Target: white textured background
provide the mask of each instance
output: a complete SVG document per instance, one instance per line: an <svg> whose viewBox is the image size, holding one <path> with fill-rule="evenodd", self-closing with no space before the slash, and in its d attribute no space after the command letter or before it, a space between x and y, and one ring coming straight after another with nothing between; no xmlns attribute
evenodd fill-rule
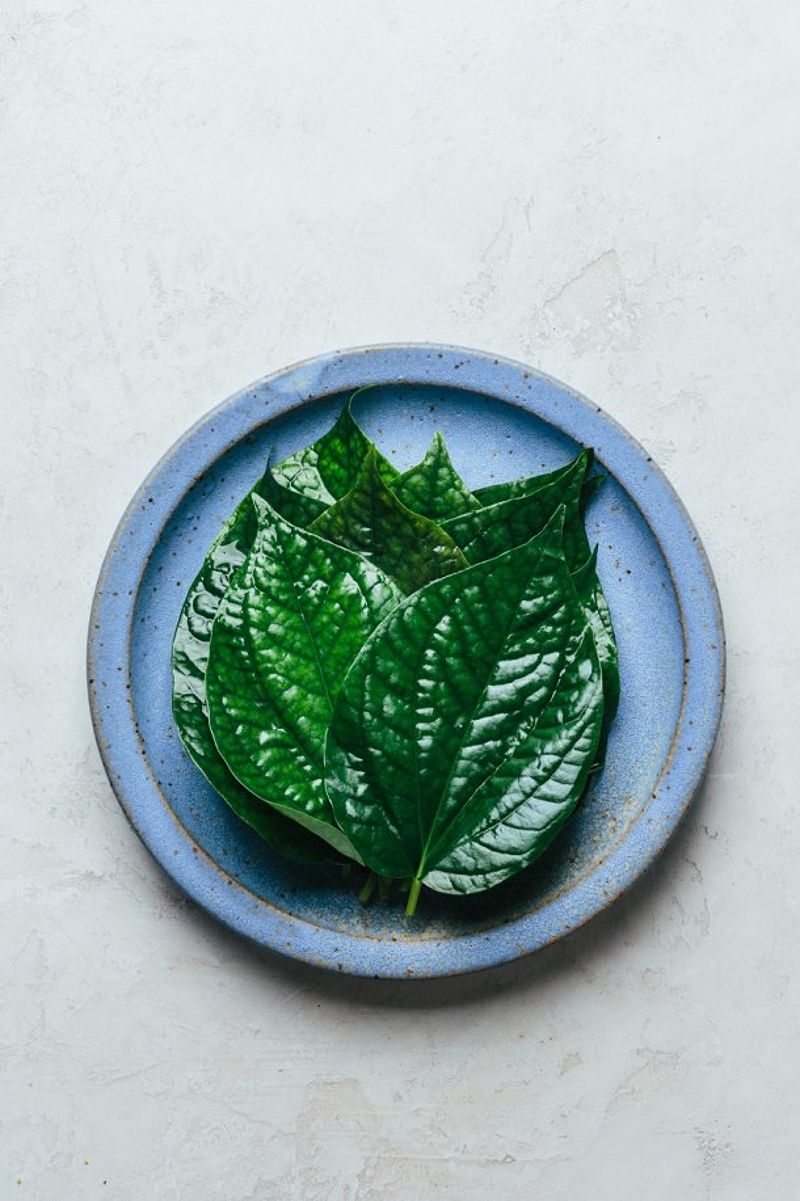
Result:
<svg viewBox="0 0 800 1201"><path fill-rule="evenodd" d="M798 412L799 22L796 0L677 0L321 1L9 0L3 5L0 74L2 478L2 913L0 917L0 1197L52 1201L575 1201L748 1201L797 1197L798 951ZM129 830L102 773L89 724L82 671L87 608L103 552L124 504L156 458L206 408L270 369L337 346L403 339L453 341L517 356L587 392L644 442L682 493L703 535L720 583L730 642L729 693L721 744L699 804L650 878L605 918L532 961L467 981L370 987L258 956L179 898Z"/></svg>

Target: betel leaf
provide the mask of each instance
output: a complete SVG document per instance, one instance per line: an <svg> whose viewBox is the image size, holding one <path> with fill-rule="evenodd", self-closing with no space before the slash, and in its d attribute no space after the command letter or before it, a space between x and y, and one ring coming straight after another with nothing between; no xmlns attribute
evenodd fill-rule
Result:
<svg viewBox="0 0 800 1201"><path fill-rule="evenodd" d="M373 445L356 423L351 412L352 397L347 402L333 427L311 445L290 455L274 468L273 475L276 482L292 490L313 498L327 506L342 498L354 485L367 452ZM382 478L390 484L398 474L394 467L376 451L376 456Z"/></svg>
<svg viewBox="0 0 800 1201"><path fill-rule="evenodd" d="M399 476L392 484L392 489L397 497L410 509L436 522L440 522L480 507L480 503L472 494L454 468L442 436L438 431L421 462Z"/></svg>
<svg viewBox="0 0 800 1201"><path fill-rule="evenodd" d="M582 515L584 515L587 507L590 502L600 489L607 477L601 473L589 476L585 481L581 493L581 505Z"/></svg>
<svg viewBox="0 0 800 1201"><path fill-rule="evenodd" d="M615 711L619 696L619 674L616 642L607 604L595 571L595 563L586 534L583 517L585 505L597 486L594 481L603 477L585 478L593 457L591 450L585 450L563 469L553 475L543 487L505 501L501 501L443 523L443 529L451 535L471 563L481 562L524 542L545 525L561 504L565 507L564 552L570 570L577 575L575 583L587 619L594 632L603 672L604 687L609 722Z"/></svg>
<svg viewBox="0 0 800 1201"><path fill-rule="evenodd" d="M552 471L514 480L489 485L476 489L473 494L480 504L485 506L527 495L551 484L556 483L571 470L573 461Z"/></svg>
<svg viewBox="0 0 800 1201"><path fill-rule="evenodd" d="M212 625L233 573L243 563L255 537L257 521L249 493L225 524L214 543L188 593L181 612L174 638L172 656L173 686L173 714L183 745L198 768L236 814L256 830L269 845L288 858L305 862L317 862L332 858L328 849L295 823L282 816L241 785L228 769L213 740L208 721L205 681ZM253 491L262 488L262 479Z"/></svg>
<svg viewBox="0 0 800 1201"><path fill-rule="evenodd" d="M503 501L525 496L560 482L569 476L575 459L563 466L550 472L476 489L473 495L479 502L481 506L489 506ZM581 492L581 505L584 509L603 482L605 476L599 474L586 477ZM593 452L588 450L589 458L587 469L592 464Z"/></svg>
<svg viewBox="0 0 800 1201"><path fill-rule="evenodd" d="M605 705L603 745L608 728L617 710L620 696L620 683L617 645L609 608L596 571L597 551L596 546L588 559L572 576L575 587L594 637L602 668Z"/></svg>
<svg viewBox="0 0 800 1201"><path fill-rule="evenodd" d="M543 531L521 547L425 587L397 607L366 643L349 672L335 706L326 749L326 785L336 818L367 865L383 876L412 878L408 910L413 913L421 884L445 893L473 893L493 886L531 863L545 850L576 805L586 783L600 735L603 699L599 660L562 551L563 510Z"/></svg>
<svg viewBox="0 0 800 1201"><path fill-rule="evenodd" d="M581 491L591 459L591 451L583 451L559 476L538 490L489 505L443 522L442 527L463 551L469 563L481 562L527 541L544 527L561 505L565 505L564 550L570 568L575 570L585 562L590 552L580 511Z"/></svg>
<svg viewBox="0 0 800 1201"><path fill-rule="evenodd" d="M364 555L389 575L404 593L409 594L432 580L466 567L467 560L451 538L434 522L405 506L383 480L374 449L370 449L354 487L346 496L324 512L309 528L317 535Z"/></svg>
<svg viewBox="0 0 800 1201"><path fill-rule="evenodd" d="M294 525L305 529L327 509L326 503L313 496L297 491L285 486L276 478L274 470L269 465L259 486L258 494L268 501L274 509ZM253 526L257 524L255 515L253 512Z"/></svg>
<svg viewBox="0 0 800 1201"><path fill-rule="evenodd" d="M573 580L586 615L593 632L602 668L605 704L604 723L598 765L602 762L608 730L618 707L620 696L620 681L618 651L614 629L608 604L597 573L597 545L579 569L573 571ZM581 519L583 523L588 504L602 486L606 477L600 473L586 479L581 492L579 506Z"/></svg>
<svg viewBox="0 0 800 1201"><path fill-rule="evenodd" d="M281 812L323 838L341 853L358 858L347 838L336 826L323 786L323 748L334 700L350 664L369 634L402 598L392 580L361 556L293 526L260 497L253 498L260 524L251 552L227 590L213 626L206 681L210 723L215 742L233 774L246 787Z"/></svg>

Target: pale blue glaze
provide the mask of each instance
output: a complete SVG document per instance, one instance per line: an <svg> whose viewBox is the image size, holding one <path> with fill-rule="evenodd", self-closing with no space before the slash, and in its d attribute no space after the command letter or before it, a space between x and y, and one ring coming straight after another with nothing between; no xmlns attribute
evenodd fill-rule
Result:
<svg viewBox="0 0 800 1201"><path fill-rule="evenodd" d="M394 977L446 975L485 968L536 950L581 925L624 891L664 847L701 780L718 729L724 684L724 641L718 598L708 563L691 521L665 478L637 443L597 407L562 385L514 362L451 347L414 345L371 348L322 357L273 375L224 402L188 432L159 463L130 504L111 543L98 583L89 638L90 699L98 742L112 785L133 826L162 866L191 897L232 928L270 949L319 965L361 975ZM332 870L298 868L279 859L229 811L193 766L181 747L171 717L170 645L182 599L221 523L262 471L271 446L277 460L330 427L344 396L365 383L380 385L357 400L357 418L401 470L421 458L434 430L442 429L457 467L472 487L556 467L574 455L579 445L593 446L608 480L590 506L589 539L599 542L599 571L619 636L622 700L609 743L606 764L577 813L544 858L515 880L481 897L451 901L424 891L417 918L409 923L397 903L362 908Z"/></svg>

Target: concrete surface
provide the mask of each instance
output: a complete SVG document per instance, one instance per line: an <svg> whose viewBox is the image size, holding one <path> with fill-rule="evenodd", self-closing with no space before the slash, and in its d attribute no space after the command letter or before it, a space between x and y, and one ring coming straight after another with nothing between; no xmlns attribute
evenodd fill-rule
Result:
<svg viewBox="0 0 800 1201"><path fill-rule="evenodd" d="M406 1201L574 1201L746 1201L797 1197L798 936L797 710L798 480L798 8L793 2L629 3L619 0L363 3L8 0L2 21L2 194L3 572L0 578L3 659L2 1025L0 1197L52 1201ZM403 339L454 341L518 356L586 391L634 432L666 469L697 521L719 577L731 647L725 728L707 787L665 858L630 898L569 942L498 974L456 982L371 987L258 956L181 900L130 832L103 776L89 726L82 674L87 607L103 551L127 499L159 454L206 408L267 370L335 346Z"/></svg>

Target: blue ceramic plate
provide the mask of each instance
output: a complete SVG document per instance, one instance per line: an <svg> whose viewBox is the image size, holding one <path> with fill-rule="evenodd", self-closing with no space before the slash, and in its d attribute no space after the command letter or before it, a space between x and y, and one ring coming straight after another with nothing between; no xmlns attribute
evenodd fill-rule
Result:
<svg viewBox="0 0 800 1201"><path fill-rule="evenodd" d="M693 524L664 476L638 444L596 406L562 385L519 364L474 351L425 344L366 348L323 357L284 370L231 397L194 426L162 459L134 497L115 534L100 575L91 618L88 661L90 699L97 740L112 786L137 833L170 876L199 904L233 929L272 950L331 969L365 976L424 977L470 972L526 955L570 932L607 906L636 880L663 848L697 790L718 730L724 685L724 648L721 615L713 577ZM577 812L546 855L520 876L482 896L451 900L425 891L416 920L409 922L396 905L361 906L333 869L297 867L278 858L227 809L182 750L171 716L170 646L183 597L221 523L262 472L270 447L278 460L328 429L349 392L364 384L378 385L358 400L358 421L402 470L421 458L435 430L443 431L457 468L472 487L552 469L590 445L609 478L589 508L588 533L599 545L598 567L619 640L622 697L603 768Z"/></svg>

